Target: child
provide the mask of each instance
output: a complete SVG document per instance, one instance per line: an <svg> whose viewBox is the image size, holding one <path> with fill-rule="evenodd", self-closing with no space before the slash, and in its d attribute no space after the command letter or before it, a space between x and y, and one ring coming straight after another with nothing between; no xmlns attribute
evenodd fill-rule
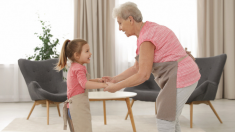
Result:
<svg viewBox="0 0 235 132"><path fill-rule="evenodd" d="M71 65L68 71L67 78L67 94L68 100L65 101L64 110L64 128L66 131L67 123L67 118L70 126L70 130L74 132L92 132L91 118L89 102L88 95L88 90L86 89L93 89L104 88L108 85L104 83L101 83L102 79L98 78L87 81L87 72L86 67L82 64L89 63L90 63L90 58L92 54L91 54L88 43L84 40L80 39L75 39L71 41L70 40L66 40L63 45L57 66L55 68L58 70L62 70L67 64L67 58L72 61ZM68 120L68 115L70 116Z"/></svg>

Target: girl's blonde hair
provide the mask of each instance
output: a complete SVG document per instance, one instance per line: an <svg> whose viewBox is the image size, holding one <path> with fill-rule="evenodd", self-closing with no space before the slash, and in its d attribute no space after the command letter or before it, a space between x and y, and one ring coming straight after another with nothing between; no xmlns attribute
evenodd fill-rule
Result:
<svg viewBox="0 0 235 132"><path fill-rule="evenodd" d="M86 43L87 45L87 41L86 41L82 39L75 39L71 41L67 39L63 44L59 58L59 60L55 68L55 69L59 71L63 69L63 68L67 66L67 58L71 60L71 61L75 61L74 54L75 53L81 54L82 48Z"/></svg>

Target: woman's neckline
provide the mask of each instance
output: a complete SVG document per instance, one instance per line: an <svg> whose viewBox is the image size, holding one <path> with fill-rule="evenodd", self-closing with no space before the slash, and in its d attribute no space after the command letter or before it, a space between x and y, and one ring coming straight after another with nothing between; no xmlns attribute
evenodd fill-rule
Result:
<svg viewBox="0 0 235 132"><path fill-rule="evenodd" d="M148 22L147 20L146 23L145 21L139 33L139 35L137 39L139 39L140 36L145 26Z"/></svg>

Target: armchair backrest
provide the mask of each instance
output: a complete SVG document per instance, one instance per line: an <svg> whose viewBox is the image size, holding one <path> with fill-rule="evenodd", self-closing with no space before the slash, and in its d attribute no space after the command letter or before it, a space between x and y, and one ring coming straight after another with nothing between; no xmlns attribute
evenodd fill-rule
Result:
<svg viewBox="0 0 235 132"><path fill-rule="evenodd" d="M198 87L200 85L207 80L209 80L213 82L217 83L218 86L221 76L221 75L223 71L227 56L226 54L222 54L217 56L212 57L202 58L196 58L196 62L200 70L201 77L198 83Z"/></svg>
<svg viewBox="0 0 235 132"><path fill-rule="evenodd" d="M59 72L55 70L54 69L58 61L58 59L51 59L40 61L32 61L24 59L19 59L18 62L19 67L27 85L27 87L30 82L35 81L39 83L39 84L42 88L43 89L51 93L57 93L56 86L55 84L63 81L63 75L62 71Z"/></svg>

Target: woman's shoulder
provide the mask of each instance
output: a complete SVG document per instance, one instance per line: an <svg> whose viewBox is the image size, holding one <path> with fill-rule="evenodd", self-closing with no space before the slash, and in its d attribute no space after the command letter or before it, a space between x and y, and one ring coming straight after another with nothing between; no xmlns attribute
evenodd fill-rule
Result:
<svg viewBox="0 0 235 132"><path fill-rule="evenodd" d="M156 23L157 22L146 21L146 29L150 29L149 30L157 28L159 29L160 28L165 29L169 29L167 26Z"/></svg>
<svg viewBox="0 0 235 132"><path fill-rule="evenodd" d="M158 23L147 21L146 20L145 26L144 24L143 29L140 34L142 34L139 36L144 37L146 37L151 36L160 35L171 32L171 30L167 27L163 25L158 24Z"/></svg>
<svg viewBox="0 0 235 132"><path fill-rule="evenodd" d="M159 24L154 22L148 21L146 21L143 27L144 32L145 31L153 29L151 28L156 28L160 26Z"/></svg>

